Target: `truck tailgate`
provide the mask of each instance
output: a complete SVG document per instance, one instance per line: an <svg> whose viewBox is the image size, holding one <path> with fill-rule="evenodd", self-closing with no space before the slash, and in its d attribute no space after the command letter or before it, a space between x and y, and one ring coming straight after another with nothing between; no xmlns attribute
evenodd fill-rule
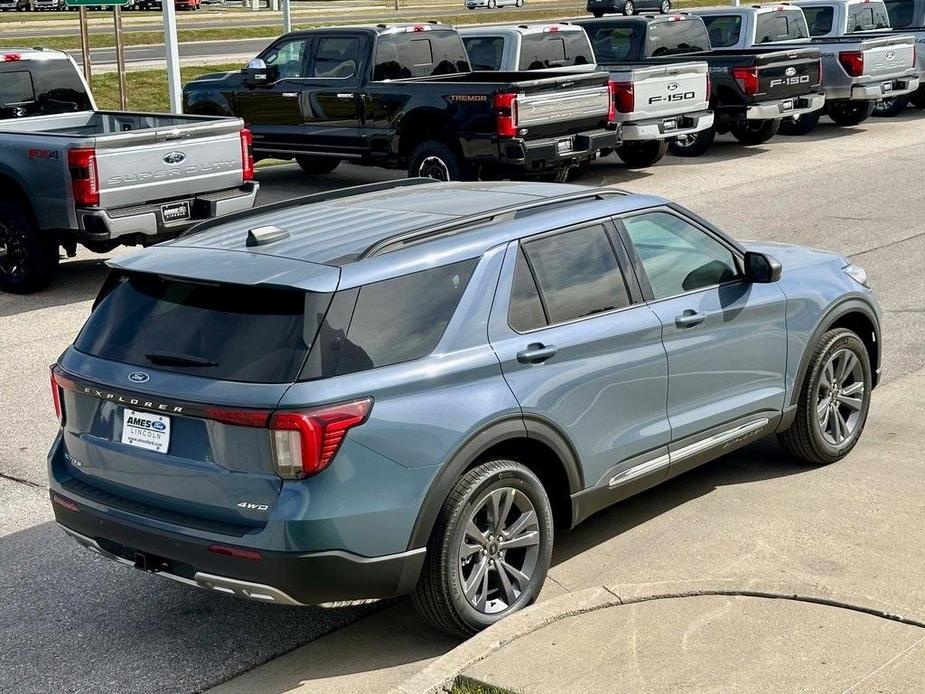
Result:
<svg viewBox="0 0 925 694"><path fill-rule="evenodd" d="M241 132L242 122L230 119L213 123L125 132L95 138L96 157L100 191L100 206L116 208L184 197L239 186L243 183Z"/></svg>
<svg viewBox="0 0 925 694"><path fill-rule="evenodd" d="M914 40L904 41L893 39L865 39L862 43L864 76L874 78L892 78L903 75L911 68L915 66L915 47Z"/></svg>
<svg viewBox="0 0 925 694"><path fill-rule="evenodd" d="M610 66L612 79L620 84L632 83L634 110L628 114L622 114L624 120L631 121L662 118L709 109L708 66L703 62L673 63L662 65L648 65L649 61L658 63L656 57L644 63Z"/></svg>
<svg viewBox="0 0 925 694"><path fill-rule="evenodd" d="M821 81L821 64L818 54L814 51L804 54L776 51L760 55L757 65L758 69L758 97L762 100L773 100L801 96L817 91Z"/></svg>

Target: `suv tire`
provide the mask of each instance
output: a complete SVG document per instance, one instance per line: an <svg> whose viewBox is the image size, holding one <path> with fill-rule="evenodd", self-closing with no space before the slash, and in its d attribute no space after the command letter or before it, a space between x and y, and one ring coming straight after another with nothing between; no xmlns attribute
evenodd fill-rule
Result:
<svg viewBox="0 0 925 694"><path fill-rule="evenodd" d="M425 620L443 631L466 638L534 602L543 584L550 562L553 543L553 519L549 499L539 479L520 462L500 458L486 461L470 470L457 481L440 511L431 536L422 572L411 600ZM478 537L472 533L472 524L478 532Z"/></svg>
<svg viewBox="0 0 925 694"><path fill-rule="evenodd" d="M828 105L827 114L832 121L841 126L855 126L865 121L873 113L875 102L871 101L861 102L855 102L844 100L837 101L833 101Z"/></svg>
<svg viewBox="0 0 925 694"><path fill-rule="evenodd" d="M670 153L676 156L683 157L692 157L699 156L705 153L712 145L716 135L715 129L711 127L685 136L673 138L669 143L668 148Z"/></svg>
<svg viewBox="0 0 925 694"><path fill-rule="evenodd" d="M872 383L870 362L866 347L855 333L846 329L833 329L823 335L813 351L800 393L795 420L790 427L777 437L787 453L812 465L823 465L835 462L847 455L857 443L865 425L869 409Z"/></svg>
<svg viewBox="0 0 925 694"><path fill-rule="evenodd" d="M730 132L740 143L751 146L763 144L775 136L780 128L781 122L780 118L771 120L747 121L743 123L739 122L730 126Z"/></svg>
<svg viewBox="0 0 925 694"><path fill-rule="evenodd" d="M409 162L408 171L409 177L424 177L442 181L458 181L470 179L469 169L463 163L458 155L445 143L434 140L428 140L417 145L412 152Z"/></svg>
<svg viewBox="0 0 925 694"><path fill-rule="evenodd" d="M0 289L9 293L25 294L37 291L48 286L55 276L59 261L59 248L57 240L52 234L38 230L30 215L16 203L9 201L0 201L0 247L4 251L0 258Z"/></svg>
<svg viewBox="0 0 925 694"><path fill-rule="evenodd" d="M779 133L788 136L802 136L807 134L813 130L818 124L822 111L815 111L809 113L803 114L795 118L787 118L782 120L779 129Z"/></svg>
<svg viewBox="0 0 925 694"><path fill-rule="evenodd" d="M295 157L297 163L305 173L311 175L332 173L340 163L340 159L334 158L305 155L301 155Z"/></svg>
<svg viewBox="0 0 925 694"><path fill-rule="evenodd" d="M628 166L632 168L644 168L654 165L664 157L668 150L669 146L668 140L651 140L649 141L632 141L624 142L615 150L619 158Z"/></svg>

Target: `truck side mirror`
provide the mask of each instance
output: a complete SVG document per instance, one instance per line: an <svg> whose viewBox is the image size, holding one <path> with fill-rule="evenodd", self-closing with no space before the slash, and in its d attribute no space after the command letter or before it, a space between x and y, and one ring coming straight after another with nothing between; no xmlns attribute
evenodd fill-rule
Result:
<svg viewBox="0 0 925 694"><path fill-rule="evenodd" d="M762 253L747 251L744 257L745 277L748 282L755 283L772 283L777 281L780 277L782 268L779 262L773 258Z"/></svg>
<svg viewBox="0 0 925 694"><path fill-rule="evenodd" d="M253 58L242 71L244 77L245 83L251 86L259 86L269 84L269 70L265 61L260 58Z"/></svg>

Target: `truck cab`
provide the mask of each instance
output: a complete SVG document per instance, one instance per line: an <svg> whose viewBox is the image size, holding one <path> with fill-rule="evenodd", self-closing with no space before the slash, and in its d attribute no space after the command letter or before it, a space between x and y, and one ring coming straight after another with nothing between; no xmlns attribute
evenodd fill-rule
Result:
<svg viewBox="0 0 925 694"><path fill-rule="evenodd" d="M592 72L596 69L593 51L587 36L580 27L568 24L548 23L542 24L501 25L483 25L463 27L458 30L466 49L473 70L508 71L527 71L536 70L570 72Z"/></svg>
<svg viewBox="0 0 925 694"><path fill-rule="evenodd" d="M851 34L889 30L890 22L887 8L882 0L799 0L792 4L803 10L809 27L810 35L815 38L841 37Z"/></svg>
<svg viewBox="0 0 925 694"><path fill-rule="evenodd" d="M799 8L786 4L775 5L734 6L699 8L691 9L691 13L702 18L707 27L711 46L715 49L733 49L748 48L753 46L780 43L808 43L810 39L809 29L803 11Z"/></svg>

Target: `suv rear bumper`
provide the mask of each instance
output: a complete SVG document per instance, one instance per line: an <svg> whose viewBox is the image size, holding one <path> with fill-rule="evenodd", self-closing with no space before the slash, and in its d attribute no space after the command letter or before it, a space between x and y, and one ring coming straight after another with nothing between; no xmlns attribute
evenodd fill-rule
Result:
<svg viewBox="0 0 925 694"><path fill-rule="evenodd" d="M118 209L77 209L78 230L77 235L79 240L96 241L106 241L134 235L154 237L159 236L177 235L192 224L226 214L252 208L260 185L255 181L248 181L240 187L196 195L175 202L189 201L190 205L190 219L171 224L164 221L161 206L168 203L153 203Z"/></svg>
<svg viewBox="0 0 925 694"><path fill-rule="evenodd" d="M714 115L711 110L688 113L633 122L626 122L622 124L622 141L647 141L665 139L702 131L713 126L714 122ZM665 123L673 120L677 125L673 128L666 128Z"/></svg>
<svg viewBox="0 0 925 694"><path fill-rule="evenodd" d="M621 140L621 128L611 130L605 129L566 136L537 140L525 140L517 138L500 142L500 163L509 167L522 169L529 173L534 172L538 173L551 170L574 166L593 157L598 150L618 147Z"/></svg>
<svg viewBox="0 0 925 694"><path fill-rule="evenodd" d="M811 94L803 96L759 103L748 106L746 112L746 119L751 120L772 120L781 118L797 116L812 112L823 108L826 98L824 94Z"/></svg>
<svg viewBox="0 0 925 694"><path fill-rule="evenodd" d="M210 551L209 546L249 548L230 542L226 545L212 540L197 540L130 522L87 506L71 494L65 495L52 491L51 496L56 520L70 536L83 546L119 563L148 571L185 584L263 602L291 605L311 605L331 602L393 597L410 593L418 579L426 551L424 547L397 554L377 557L365 557L339 550L311 553L277 552L259 550L260 559L238 558ZM55 496L77 505L77 511L64 507Z"/></svg>

